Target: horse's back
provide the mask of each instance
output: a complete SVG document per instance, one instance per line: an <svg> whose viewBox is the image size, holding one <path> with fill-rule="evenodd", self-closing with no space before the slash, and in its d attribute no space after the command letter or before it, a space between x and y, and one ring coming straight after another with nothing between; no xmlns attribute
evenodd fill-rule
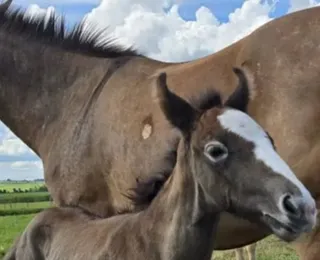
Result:
<svg viewBox="0 0 320 260"><path fill-rule="evenodd" d="M4 259L7 260L38 260L51 259L49 255L52 255L52 243L56 240L57 234L66 229L66 227L73 223L76 225L79 221L83 222L83 221L91 218L90 216L83 213L80 209L72 208L49 208L39 213L33 218L24 231L16 240L13 245L9 250Z"/></svg>
<svg viewBox="0 0 320 260"><path fill-rule="evenodd" d="M41 234L41 228L43 220L47 215L50 215L50 209L36 215L31 221L21 235L17 237L13 245L9 250L5 256L3 260L16 260L14 259L21 260L44 260L44 257L42 251L41 245L45 243L46 237Z"/></svg>
<svg viewBox="0 0 320 260"><path fill-rule="evenodd" d="M317 7L293 13L271 22L260 28L247 37L243 50L239 55L239 60L247 63L253 73L255 89L250 107L250 113L261 125L267 129L273 138L280 154L289 164L297 175L314 195L319 193L320 181L320 166L318 162L320 158L320 65L320 7Z"/></svg>

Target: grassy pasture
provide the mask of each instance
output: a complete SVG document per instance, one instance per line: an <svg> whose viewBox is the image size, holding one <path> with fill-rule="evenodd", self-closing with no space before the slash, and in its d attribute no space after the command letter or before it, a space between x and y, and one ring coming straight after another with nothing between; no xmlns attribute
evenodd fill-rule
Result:
<svg viewBox="0 0 320 260"><path fill-rule="evenodd" d="M41 202L37 202L27 203L29 202L23 203L12 203L0 204L0 216L19 215L29 214L34 213L40 212L41 210L52 206L52 203L48 201L45 201Z"/></svg>
<svg viewBox="0 0 320 260"><path fill-rule="evenodd" d="M263 240L258 242L258 245L256 251L256 260L299 260L299 258L293 249L286 243L281 241L277 238L274 236L269 236L269 237ZM235 260L235 253L232 249L227 251L215 251L214 256L211 260Z"/></svg>
<svg viewBox="0 0 320 260"><path fill-rule="evenodd" d="M50 197L48 192L36 192L44 183L40 181L26 182L4 181L0 183L0 190L6 190L6 193L0 193L0 258L1 260L5 252L13 242L17 235L24 230L26 226L31 220L35 213L39 212L43 209L51 206ZM19 189L23 191L27 190L30 192L14 192L14 190L19 190ZM30 190L34 190L31 193Z"/></svg>
<svg viewBox="0 0 320 260"><path fill-rule="evenodd" d="M47 201L43 201L45 202L35 202L27 203L29 202L23 203L12 203L0 204L0 210L18 209L35 208L41 208L41 209L49 207L51 204L51 202Z"/></svg>
<svg viewBox="0 0 320 260"><path fill-rule="evenodd" d="M12 193L0 194L0 204L12 203L27 202L34 202L49 201L50 199L49 193L47 192L29 192L27 193Z"/></svg>
<svg viewBox="0 0 320 260"><path fill-rule="evenodd" d="M30 214L28 215L10 216L6 216L0 217L0 258L1 260L5 253L12 244L15 239L25 228L34 216L34 214Z"/></svg>

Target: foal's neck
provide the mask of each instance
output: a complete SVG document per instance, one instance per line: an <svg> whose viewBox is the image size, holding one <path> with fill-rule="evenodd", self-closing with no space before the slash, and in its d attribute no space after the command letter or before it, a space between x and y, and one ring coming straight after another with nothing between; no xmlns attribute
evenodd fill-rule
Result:
<svg viewBox="0 0 320 260"><path fill-rule="evenodd" d="M208 210L208 205L206 202L204 194L191 171L191 166L188 159L187 154L188 153L186 144L179 144L177 163L170 178L145 213L147 217L145 224L149 222L152 226L151 231L157 233L161 240L163 259L211 259L213 247L214 232L219 220L219 211Z"/></svg>

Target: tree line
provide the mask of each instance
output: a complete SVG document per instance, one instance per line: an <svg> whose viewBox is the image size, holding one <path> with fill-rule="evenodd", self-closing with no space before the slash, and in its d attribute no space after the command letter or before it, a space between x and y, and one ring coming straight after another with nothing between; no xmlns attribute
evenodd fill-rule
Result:
<svg viewBox="0 0 320 260"><path fill-rule="evenodd" d="M48 190L46 186L44 185L40 185L42 186L27 189L15 188L12 189L12 192L11 192L6 189L0 189L0 194L11 193L21 193L38 192L48 192Z"/></svg>

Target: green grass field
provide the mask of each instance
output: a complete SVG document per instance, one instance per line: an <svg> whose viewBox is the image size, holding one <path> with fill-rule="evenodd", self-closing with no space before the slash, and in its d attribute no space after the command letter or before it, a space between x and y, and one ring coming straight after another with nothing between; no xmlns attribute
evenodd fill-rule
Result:
<svg viewBox="0 0 320 260"><path fill-rule="evenodd" d="M31 215L10 216L8 216L0 217L0 258L2 258L4 254L11 245L19 233L20 233L24 230L27 225L31 220L33 218L34 214L29 214Z"/></svg>
<svg viewBox="0 0 320 260"><path fill-rule="evenodd" d="M0 204L0 216L17 215L21 215L35 213L40 212L41 210L52 206L52 203L48 201L44 201L42 202L22 203L12 203Z"/></svg>
<svg viewBox="0 0 320 260"><path fill-rule="evenodd" d="M22 203L14 203L0 204L0 211L3 210L17 209L34 208L42 208L40 209L46 208L50 206L51 206L51 202L47 201L43 201L45 202L40 202Z"/></svg>
<svg viewBox="0 0 320 260"><path fill-rule="evenodd" d="M12 193L0 194L0 204L11 203L30 202L35 202L50 201L50 197L48 192L31 192L27 193Z"/></svg>
<svg viewBox="0 0 320 260"><path fill-rule="evenodd" d="M288 244L281 241L277 238L275 236L271 236L259 242L256 251L257 255L256 253L257 260L299 260L299 258L296 254L294 250ZM213 260L235 260L235 253L232 249L227 251L215 251L214 255Z"/></svg>
<svg viewBox="0 0 320 260"><path fill-rule="evenodd" d="M36 190L43 186L44 182L18 182L13 181L9 182L0 182L0 190L6 190L7 193L0 193L0 260L5 252L19 233L23 231L26 226L35 214L43 209L51 206L50 197L48 192L33 192L13 193L14 189L20 189L23 191L32 189Z"/></svg>
<svg viewBox="0 0 320 260"><path fill-rule="evenodd" d="M0 194L0 198L3 198L7 200L14 197L31 197L29 196L36 197L40 197L46 195L48 195L48 192L30 192L26 193L12 193Z"/></svg>
<svg viewBox="0 0 320 260"><path fill-rule="evenodd" d="M14 188L24 190L32 188L34 188L36 189L44 185L44 182L24 182L18 182L13 181L9 182L0 182L0 190L7 190L7 192L13 192L13 190Z"/></svg>

